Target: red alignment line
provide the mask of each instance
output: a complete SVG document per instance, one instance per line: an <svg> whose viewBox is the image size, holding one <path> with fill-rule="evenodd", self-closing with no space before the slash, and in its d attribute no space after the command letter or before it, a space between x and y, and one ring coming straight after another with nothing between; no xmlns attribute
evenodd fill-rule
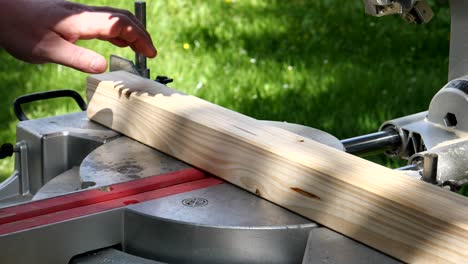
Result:
<svg viewBox="0 0 468 264"><path fill-rule="evenodd" d="M0 236L48 224L51 224L66 220L113 209L123 207L127 205L142 202L167 196L199 189L223 183L222 179L208 178L198 180L146 192L106 201L95 203L88 205L69 209L48 214L45 214L34 217L0 225Z"/></svg>
<svg viewBox="0 0 468 264"><path fill-rule="evenodd" d="M203 171L191 168L175 172L161 175L153 176L127 182L110 185L109 187L87 190L57 197L28 203L5 208L0 210L0 225L11 222L65 210L77 207L85 206L136 194L166 187L182 183L203 179L208 177Z"/></svg>

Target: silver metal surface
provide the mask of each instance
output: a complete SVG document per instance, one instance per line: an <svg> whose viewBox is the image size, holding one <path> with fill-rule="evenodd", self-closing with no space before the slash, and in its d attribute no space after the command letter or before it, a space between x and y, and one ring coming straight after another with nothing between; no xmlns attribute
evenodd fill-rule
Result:
<svg viewBox="0 0 468 264"><path fill-rule="evenodd" d="M425 179L434 183L452 180L460 181L458 180L468 179L468 111L468 76L449 81L432 99L428 111L388 121L381 126L380 130L384 130L393 129L398 132L402 140L400 147L392 151L387 152L388 156L403 158L408 160L410 164L419 164L420 167L424 167L424 155L438 155L437 171L431 171L426 165L425 176L430 178ZM437 181L434 175L437 175Z"/></svg>
<svg viewBox="0 0 468 264"><path fill-rule="evenodd" d="M435 147L426 152L419 153L414 155L410 158L409 162L413 164L421 163L423 160L425 155L430 154L438 156L437 175L437 181L442 182L452 180L460 181L458 180L468 179L468 140L462 140L464 139L452 142L447 142L446 145L441 144L441 146Z"/></svg>
<svg viewBox="0 0 468 264"><path fill-rule="evenodd" d="M468 75L451 81L447 84L433 97L429 106L428 115L427 117L428 121L438 125L446 130L451 131L460 135L459 137L468 137L468 113Z"/></svg>
<svg viewBox="0 0 468 264"><path fill-rule="evenodd" d="M49 264L61 264L68 263L73 256L93 250L117 245L121 243L123 228L122 223L123 213L124 209L117 209L74 219L49 225L44 225L40 227L6 235L0 235L0 263L5 264L28 264L32 263Z"/></svg>
<svg viewBox="0 0 468 264"><path fill-rule="evenodd" d="M0 207L1 207L14 203L16 199L19 203L29 199L31 196L29 192L29 182L28 159L28 152L27 145L25 141L21 141L16 143L15 147L16 151L15 160L16 169L11 177L0 183Z"/></svg>
<svg viewBox="0 0 468 264"><path fill-rule="evenodd" d="M143 257L171 263L298 263L302 260L309 231L318 226L308 220L229 184L219 185L129 206L125 219L125 237L123 243L124 251ZM204 199L208 202L202 206L185 206L184 201L194 198Z"/></svg>
<svg viewBox="0 0 468 264"><path fill-rule="evenodd" d="M467 39L468 35L468 17L467 13L468 7L468 1L464 0L450 0L451 23L450 40L449 68L449 74L448 79L451 80L467 75L468 75L468 53L466 52L468 49L468 43Z"/></svg>
<svg viewBox="0 0 468 264"><path fill-rule="evenodd" d="M79 167L76 166L71 169L60 174L55 177L46 184L33 196L32 200L37 200L49 198L59 196L65 194L71 193L77 191L81 189L81 183L79 175Z"/></svg>
<svg viewBox="0 0 468 264"><path fill-rule="evenodd" d="M107 263L112 264L165 264L162 262L155 261L142 258L132 255L126 253L119 250L114 249L106 249L101 251L95 252L82 256L73 259L69 264L103 264Z"/></svg>
<svg viewBox="0 0 468 264"><path fill-rule="evenodd" d="M345 149L342 143L337 138L330 134L326 132L313 128L297 124L284 122L274 121L269 121L263 120L262 123L271 126L277 127L288 131L307 138L321 143L329 146L336 149L344 151Z"/></svg>
<svg viewBox="0 0 468 264"><path fill-rule="evenodd" d="M21 141L16 144L16 148L18 149L17 154L17 161L19 165L20 171L20 175L22 175L23 176L19 178L20 184L20 194L24 196L24 195L28 195L30 191L29 188L30 187L29 180L29 170L27 165L29 160L28 153L27 143L25 141Z"/></svg>
<svg viewBox="0 0 468 264"><path fill-rule="evenodd" d="M110 130L87 119L85 112L81 112L67 115L20 122L17 127L17 138L25 141L28 145L28 155L30 158L28 161L30 187L30 192L33 194L47 182L59 174L75 166L79 166L83 158L93 149L107 141L119 136L117 132Z"/></svg>
<svg viewBox="0 0 468 264"><path fill-rule="evenodd" d="M372 155L376 152L382 152L385 150L392 150L398 148L401 144L401 138L399 134L394 130L385 130L351 138L342 140L341 142L344 146L347 153L360 156Z"/></svg>
<svg viewBox="0 0 468 264"><path fill-rule="evenodd" d="M82 162L80 168L80 175L82 183L94 183L92 187L99 187L117 183L160 174L177 171L185 168L189 168L189 165L166 155L152 148L126 137L121 137L103 145L91 152Z"/></svg>
<svg viewBox="0 0 468 264"><path fill-rule="evenodd" d="M326 264L372 264L376 263L383 264L396 264L400 262L384 254L370 248L362 244L337 233L325 228L317 228L310 231L304 258L302 264L317 264L321 263Z"/></svg>
<svg viewBox="0 0 468 264"><path fill-rule="evenodd" d="M172 221L183 222L195 225L200 225L233 228L244 227L284 228L286 226L304 225L316 227L311 221L286 210L230 184L227 183L198 190L171 196L147 202L129 206L129 210L141 214L167 219ZM206 199L208 203L204 206L185 206L183 201L194 197L199 198Z"/></svg>
<svg viewBox="0 0 468 264"><path fill-rule="evenodd" d="M19 122L17 126L17 147L20 153L15 156L15 170L10 178L0 184L0 205L13 204L19 202L23 202L31 198L39 189L56 176L70 169L74 166L79 166L81 162L89 152L102 144L120 136L117 132L108 129L87 119L85 112L79 112L65 115L25 121Z"/></svg>
<svg viewBox="0 0 468 264"><path fill-rule="evenodd" d="M395 150L387 152L388 155L392 157L396 157L404 159L410 159L411 156L415 154L432 148L444 142L459 139L462 135L453 130L449 130L443 129L438 125L428 121L426 118L428 111L419 113L387 121L383 123L379 130L380 131L391 129L397 130L401 138L401 146Z"/></svg>

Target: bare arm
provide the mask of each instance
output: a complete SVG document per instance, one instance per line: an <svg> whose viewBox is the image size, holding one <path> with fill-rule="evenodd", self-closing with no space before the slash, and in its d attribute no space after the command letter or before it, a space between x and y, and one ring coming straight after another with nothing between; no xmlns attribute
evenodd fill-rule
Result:
<svg viewBox="0 0 468 264"><path fill-rule="evenodd" d="M3 0L0 4L0 46L17 58L32 63L42 63L53 62L74 68L85 72L94 73L105 72L107 65L105 58L95 52L75 45L76 41L80 39L99 39L108 41L119 47L129 46L135 51L143 54L148 57L155 57L156 53L151 38L139 21L128 11L107 7L93 7L60 0Z"/></svg>

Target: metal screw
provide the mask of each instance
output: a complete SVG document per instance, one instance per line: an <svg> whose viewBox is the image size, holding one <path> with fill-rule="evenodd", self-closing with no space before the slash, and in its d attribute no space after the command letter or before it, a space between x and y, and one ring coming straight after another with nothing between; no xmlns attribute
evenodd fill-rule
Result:
<svg viewBox="0 0 468 264"><path fill-rule="evenodd" d="M208 204L208 200L203 198L195 197L191 198L188 198L183 200L182 203L184 206L191 207L200 207L205 206Z"/></svg>
<svg viewBox="0 0 468 264"><path fill-rule="evenodd" d="M124 165L117 168L117 172L121 173L122 174L135 174L142 171L143 169L142 167L135 165Z"/></svg>

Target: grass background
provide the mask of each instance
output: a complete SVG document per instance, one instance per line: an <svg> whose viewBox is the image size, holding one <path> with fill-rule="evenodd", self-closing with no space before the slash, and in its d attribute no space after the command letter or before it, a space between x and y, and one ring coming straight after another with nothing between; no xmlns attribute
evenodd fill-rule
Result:
<svg viewBox="0 0 468 264"><path fill-rule="evenodd" d="M148 0L147 5L148 27L160 55L149 62L153 77L166 74L176 80L169 86L259 119L279 120L302 124L326 131L341 139L376 131L380 124L386 120L426 110L432 97L447 81L449 39L449 13L447 5L431 2L436 18L428 25L410 25L395 16L376 18L365 15L362 1L316 0L267 1L263 0ZM18 96L32 92L67 88L76 90L84 95L86 74L56 65L31 65L16 60L0 49L0 99L0 143L15 141L15 127L17 122L10 103ZM27 113L32 117L50 116L79 110L72 102L58 101L30 105ZM112 54L134 59L130 49L120 49L99 41L84 41L79 44L93 49L107 57ZM83 0L78 2L93 5L106 5L133 10L133 1ZM13 159L0 160L0 180L10 175L13 167Z"/></svg>

